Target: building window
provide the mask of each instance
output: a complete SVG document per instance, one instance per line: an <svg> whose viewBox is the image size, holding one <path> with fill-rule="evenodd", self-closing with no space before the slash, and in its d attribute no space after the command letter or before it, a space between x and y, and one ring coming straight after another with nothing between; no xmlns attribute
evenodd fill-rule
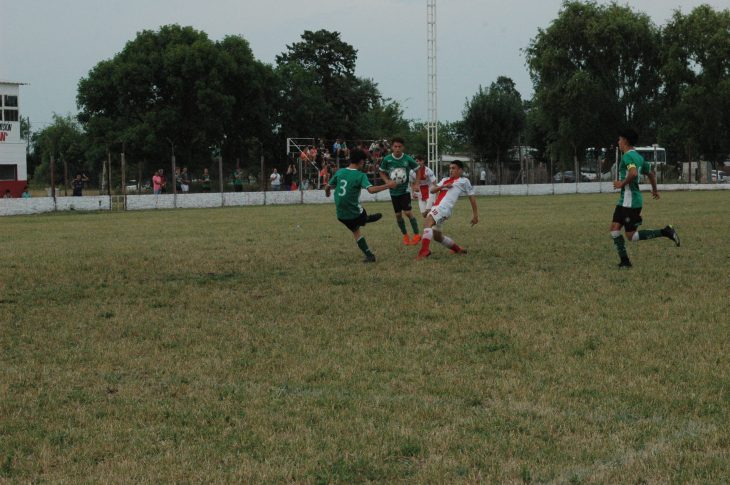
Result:
<svg viewBox="0 0 730 485"><path fill-rule="evenodd" d="M18 107L18 96L10 95L5 95L4 98L4 103L5 107Z"/></svg>
<svg viewBox="0 0 730 485"><path fill-rule="evenodd" d="M4 121L9 122L17 122L19 118L18 115L18 110L6 109L4 111Z"/></svg>
<svg viewBox="0 0 730 485"><path fill-rule="evenodd" d="M9 181L13 181L17 180L17 165L0 165L0 180Z"/></svg>

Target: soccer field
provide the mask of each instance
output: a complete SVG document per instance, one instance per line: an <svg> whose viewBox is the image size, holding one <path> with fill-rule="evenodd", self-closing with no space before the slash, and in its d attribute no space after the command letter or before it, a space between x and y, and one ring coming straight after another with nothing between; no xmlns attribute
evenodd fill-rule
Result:
<svg viewBox="0 0 730 485"><path fill-rule="evenodd" d="M429 260L414 262L417 247L403 247L389 203L365 204L368 213L382 212L385 218L363 230L379 261L367 266L347 229L336 221L333 206L280 206L174 211L46 215L0 219L0 482L280 482L315 483L388 482L727 483L730 479L730 253L730 196L725 192L665 193L660 201L645 199L644 228L660 228L672 222L682 236L682 248L665 239L627 244L635 268L621 272L608 230L617 195L478 198L480 223L471 229L469 202L461 199L444 231L470 252L464 256L452 255L437 243Z"/></svg>

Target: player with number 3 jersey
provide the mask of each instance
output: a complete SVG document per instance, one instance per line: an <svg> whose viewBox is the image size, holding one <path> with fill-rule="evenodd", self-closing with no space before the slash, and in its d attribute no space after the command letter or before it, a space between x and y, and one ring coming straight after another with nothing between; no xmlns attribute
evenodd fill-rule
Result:
<svg viewBox="0 0 730 485"><path fill-rule="evenodd" d="M325 187L325 193L328 198L334 189L334 195L337 218L343 224L352 232L358 246L365 256L364 263L375 262L375 256L370 249L364 237L361 233L360 227L378 220L383 216L378 213L369 216L360 203L361 190L365 189L371 194L383 191L395 187L395 182L391 181L390 183L376 187L371 184L366 174L361 171L367 156L362 150L354 150L350 155L349 167L341 169L330 179Z"/></svg>

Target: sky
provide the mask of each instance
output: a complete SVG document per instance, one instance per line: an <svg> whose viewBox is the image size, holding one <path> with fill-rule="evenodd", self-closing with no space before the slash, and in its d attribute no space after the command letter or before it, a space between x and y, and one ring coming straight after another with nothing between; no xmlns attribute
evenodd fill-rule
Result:
<svg viewBox="0 0 730 485"><path fill-rule="evenodd" d="M0 0L0 79L29 83L21 89L21 115L29 116L34 130L39 129L51 120L53 114L75 114L77 84L98 62L111 58L142 30L156 30L162 25L176 23L205 31L213 41L228 35L240 35L246 39L259 60L271 64L287 45L298 41L305 30L325 29L340 32L342 39L358 50L357 76L374 79L384 97L399 101L408 119L425 120L427 116L426 0L183 0ZM466 100L474 95L480 86L488 86L501 75L513 78L523 98L530 98L533 91L523 52L540 28L546 28L558 16L562 0L437 0L437 21L438 117L442 122L461 119ZM718 9L730 8L730 0L633 0L621 3L648 14L657 25L664 25L676 8L687 13L704 2Z"/></svg>

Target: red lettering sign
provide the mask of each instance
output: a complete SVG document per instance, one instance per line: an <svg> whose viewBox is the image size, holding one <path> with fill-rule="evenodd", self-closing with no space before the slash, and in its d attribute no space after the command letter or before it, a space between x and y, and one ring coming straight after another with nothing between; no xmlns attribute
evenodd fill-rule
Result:
<svg viewBox="0 0 730 485"><path fill-rule="evenodd" d="M0 132L0 142L2 142L6 141L7 132Z"/></svg>

